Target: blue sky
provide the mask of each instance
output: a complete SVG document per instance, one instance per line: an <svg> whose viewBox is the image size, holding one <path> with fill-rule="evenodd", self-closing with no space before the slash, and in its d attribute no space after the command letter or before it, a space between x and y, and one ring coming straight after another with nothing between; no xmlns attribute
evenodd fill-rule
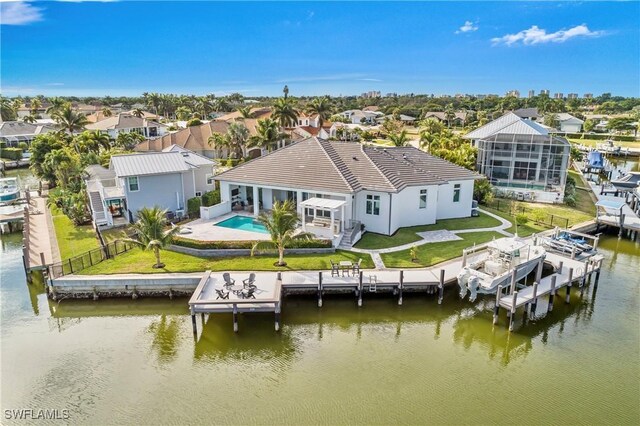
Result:
<svg viewBox="0 0 640 426"><path fill-rule="evenodd" d="M628 96L640 96L640 2L595 3L445 2L432 3L336 2L238 3L208 2L1 2L1 90L3 95L137 95L143 92L218 94L240 92L247 96L278 95L287 83L292 95L355 94L374 89L382 92L452 94L459 93L503 93L516 88L525 96L528 89L598 94L605 92Z"/></svg>

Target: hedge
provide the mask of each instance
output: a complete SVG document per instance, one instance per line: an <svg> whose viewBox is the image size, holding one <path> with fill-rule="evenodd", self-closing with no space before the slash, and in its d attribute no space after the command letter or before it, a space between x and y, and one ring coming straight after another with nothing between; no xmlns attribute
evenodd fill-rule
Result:
<svg viewBox="0 0 640 426"><path fill-rule="evenodd" d="M255 241L200 241L177 236L173 238L172 244L185 247L197 249L251 249L255 243ZM313 240L303 240L297 241L286 247L291 249L308 248L331 248L332 244L331 240L311 239Z"/></svg>
<svg viewBox="0 0 640 426"><path fill-rule="evenodd" d="M221 199L219 190L213 190L215 191L210 191L203 194L202 197L202 206L207 207L209 207L220 203Z"/></svg>
<svg viewBox="0 0 640 426"><path fill-rule="evenodd" d="M200 216L200 207L202 203L201 198L199 197L195 197L187 200L187 210L190 218L191 217Z"/></svg>
<svg viewBox="0 0 640 426"><path fill-rule="evenodd" d="M24 157L22 156L23 150L20 148L3 148L1 152L0 157L5 158L11 160L20 160Z"/></svg>

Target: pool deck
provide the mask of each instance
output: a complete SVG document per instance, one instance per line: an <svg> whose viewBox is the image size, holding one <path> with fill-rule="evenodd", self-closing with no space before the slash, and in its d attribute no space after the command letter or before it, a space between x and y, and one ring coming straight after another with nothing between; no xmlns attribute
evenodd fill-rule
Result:
<svg viewBox="0 0 640 426"><path fill-rule="evenodd" d="M214 225L235 216L253 217L252 215L241 212L232 212L212 219L198 219L185 225L186 228L190 228L193 232L186 234L180 234L180 237L190 239L201 241L245 241L270 240L269 234L229 228Z"/></svg>

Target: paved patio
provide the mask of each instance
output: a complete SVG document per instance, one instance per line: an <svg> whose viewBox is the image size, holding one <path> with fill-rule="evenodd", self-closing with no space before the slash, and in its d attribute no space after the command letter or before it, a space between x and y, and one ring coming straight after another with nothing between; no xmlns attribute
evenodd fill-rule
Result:
<svg viewBox="0 0 640 426"><path fill-rule="evenodd" d="M221 222L234 216L240 216L253 217L252 215L239 212L233 212L211 219L198 219L184 225L182 229L191 229L191 233L180 234L180 237L190 239L201 241L246 241L269 240L270 234L249 231L216 226L215 224Z"/></svg>

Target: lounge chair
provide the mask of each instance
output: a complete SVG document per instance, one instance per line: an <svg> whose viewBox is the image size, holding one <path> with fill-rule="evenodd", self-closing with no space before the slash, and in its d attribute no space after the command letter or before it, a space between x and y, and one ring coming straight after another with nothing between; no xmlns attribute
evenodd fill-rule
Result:
<svg viewBox="0 0 640 426"><path fill-rule="evenodd" d="M229 299L229 292L224 292L226 291L219 289L214 290L216 291L217 295L216 300L219 299Z"/></svg>
<svg viewBox="0 0 640 426"><path fill-rule="evenodd" d="M361 265L362 263L362 258L360 258L357 263L353 264L352 268L353 272L354 276L355 275L359 274Z"/></svg>
<svg viewBox="0 0 640 426"><path fill-rule="evenodd" d="M256 276L255 273L250 273L249 278L243 280L243 286L246 288L257 288L257 286L255 284L255 280Z"/></svg>
<svg viewBox="0 0 640 426"><path fill-rule="evenodd" d="M229 273L223 273L224 286L227 287L233 286L235 284L235 280L231 278Z"/></svg>
<svg viewBox="0 0 640 426"><path fill-rule="evenodd" d="M330 259L331 265L331 276L340 276L340 269L339 264L335 263L331 260Z"/></svg>
<svg viewBox="0 0 640 426"><path fill-rule="evenodd" d="M246 288L242 290L240 294L242 298L247 299L251 298L255 299L255 293L254 295L256 288L254 287L250 288Z"/></svg>

